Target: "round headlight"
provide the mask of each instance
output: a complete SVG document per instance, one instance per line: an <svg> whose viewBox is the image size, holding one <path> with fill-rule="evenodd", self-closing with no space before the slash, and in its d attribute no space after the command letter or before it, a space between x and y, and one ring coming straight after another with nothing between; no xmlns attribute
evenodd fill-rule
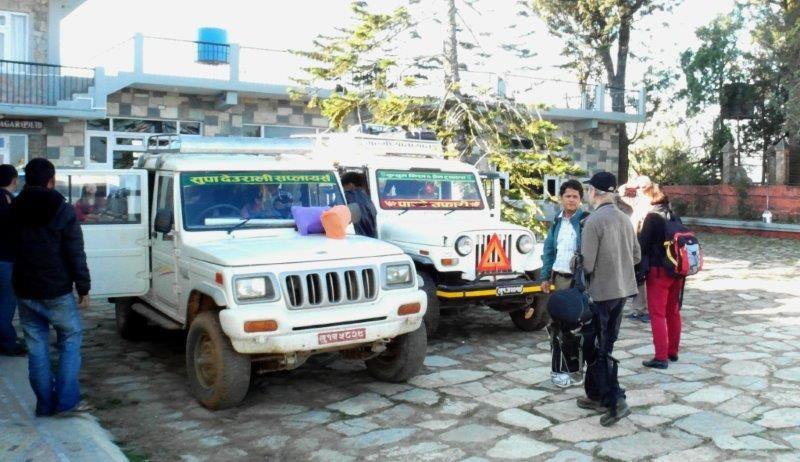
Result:
<svg viewBox="0 0 800 462"><path fill-rule="evenodd" d="M519 237L517 241L517 248L521 253L525 254L530 252L534 247L534 242L533 238L529 235L526 234Z"/></svg>
<svg viewBox="0 0 800 462"><path fill-rule="evenodd" d="M456 252L460 255L463 256L470 254L473 248L473 241L470 237L466 236L461 236L456 240L455 247Z"/></svg>

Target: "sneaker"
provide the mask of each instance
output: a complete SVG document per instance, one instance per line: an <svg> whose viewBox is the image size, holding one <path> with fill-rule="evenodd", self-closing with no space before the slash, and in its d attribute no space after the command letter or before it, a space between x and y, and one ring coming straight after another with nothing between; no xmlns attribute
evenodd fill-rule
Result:
<svg viewBox="0 0 800 462"><path fill-rule="evenodd" d="M556 386L562 388L567 388L573 384L572 379L569 373L559 373L551 372L551 382Z"/></svg>
<svg viewBox="0 0 800 462"><path fill-rule="evenodd" d="M570 373L572 383L570 385L577 386L583 385L584 381L584 377L583 373L579 372L574 372L576 373Z"/></svg>
<svg viewBox="0 0 800 462"><path fill-rule="evenodd" d="M652 368L661 369L667 369L668 367L668 363L669 362L656 359L652 359L650 360L646 360L642 362L643 366Z"/></svg>
<svg viewBox="0 0 800 462"><path fill-rule="evenodd" d="M638 312L632 312L626 315L625 316L626 319L637 320L638 320L640 316Z"/></svg>
<svg viewBox="0 0 800 462"><path fill-rule="evenodd" d="M599 401L593 400L587 397L582 396L576 399L576 403L579 408L584 409L593 410L599 412L605 412L609 409Z"/></svg>
<svg viewBox="0 0 800 462"><path fill-rule="evenodd" d="M644 313L639 316L638 315L638 320L644 323L649 323L650 321L650 317L648 313Z"/></svg>
<svg viewBox="0 0 800 462"><path fill-rule="evenodd" d="M617 401L614 414L612 415L610 408L600 419L600 424L605 427L611 426L623 418L630 415L631 411L625 399L621 399Z"/></svg>
<svg viewBox="0 0 800 462"><path fill-rule="evenodd" d="M91 411L96 410L94 406L84 401L80 401L74 408L59 412L54 416L67 418L70 417L74 417L91 412Z"/></svg>
<svg viewBox="0 0 800 462"><path fill-rule="evenodd" d="M669 355L668 357L669 361L673 362L677 362L679 358L680 357L676 354L674 355Z"/></svg>

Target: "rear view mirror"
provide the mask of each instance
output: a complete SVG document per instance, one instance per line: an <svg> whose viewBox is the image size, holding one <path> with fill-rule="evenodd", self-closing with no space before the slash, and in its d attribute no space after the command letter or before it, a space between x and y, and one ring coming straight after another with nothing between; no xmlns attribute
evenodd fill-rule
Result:
<svg viewBox="0 0 800 462"><path fill-rule="evenodd" d="M173 214L171 210L167 209L159 209L157 211L154 223L154 230L158 232L166 234L171 232L173 227Z"/></svg>

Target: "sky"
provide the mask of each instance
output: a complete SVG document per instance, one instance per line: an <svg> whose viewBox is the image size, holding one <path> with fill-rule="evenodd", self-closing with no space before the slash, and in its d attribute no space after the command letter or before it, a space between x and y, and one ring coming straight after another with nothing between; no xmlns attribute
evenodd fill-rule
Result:
<svg viewBox="0 0 800 462"><path fill-rule="evenodd" d="M85 0L64 19L61 26L61 63L66 65L105 66L111 74L116 67L126 70L132 65L132 34L139 32L144 35L196 41L199 27L219 27L227 30L229 42L244 46L276 50L309 49L317 35L333 33L335 27L353 23L348 0L224 0L139 0L133 3L116 0ZM549 34L544 24L533 15L527 18L516 15L519 8L516 0L479 0L472 9L459 0L461 17L469 27L459 37L478 44L478 49L493 56L480 64L465 58L471 71L509 72L541 78L575 81L574 75L559 67L566 61L560 54L562 42ZM720 14L728 14L735 6L734 0L684 0L670 12L654 15L637 26L632 35L631 52L640 54L647 52L652 61L659 61L677 71L678 57L683 50L698 46L694 31ZM193 44L148 39L145 45L146 71L184 72L192 76L200 72L210 72L224 79L226 70L194 64ZM441 50L444 36L442 0L422 0L409 8L413 16L421 20L420 32L423 37L403 47L410 54L430 53ZM303 62L283 54L247 48L242 53L242 68L246 78L256 79L278 73L297 75L295 71ZM537 54L525 61L499 48L499 43L521 43ZM635 88L647 67L632 60L628 68L628 86ZM388 12L406 0L372 0L369 4L371 10ZM683 112L683 107L665 107L661 119L677 120ZM691 144L698 144L697 134L687 133ZM269 83L290 83L286 80Z"/></svg>
<svg viewBox="0 0 800 462"><path fill-rule="evenodd" d="M148 35L196 41L198 27L219 27L227 30L229 41L243 45L280 50L309 48L316 35L334 32L332 28L351 22L350 0L294 0L290 2L269 0L142 0L132 3L115 0L86 0L62 22L61 53L62 64L90 64L90 59L139 32ZM461 13L470 30L464 32L465 38L479 43L480 48L495 55L494 59L472 70L513 71L532 66L540 69L527 73L550 77L555 75L571 80L575 78L556 67L564 61L559 55L561 47L559 40L548 34L543 24L538 19L515 16L518 9L516 0L482 0L472 9L463 6ZM677 53L695 44L694 29L710 21L715 15L731 12L735 0L685 0L670 13L651 18L643 26L651 28L651 32L640 34L634 30L634 40L646 34L646 40L663 60L677 63ZM443 11L434 7L444 3L440 0L423 0L411 8L411 14L423 18L422 37L418 46L427 50L441 48L442 28L434 19L443 17ZM496 47L496 43L521 40L538 55L524 62ZM372 8L385 11L405 2L398 0L374 0L368 4ZM639 80L644 69L634 66L630 72L631 81ZM524 33L531 33L523 39L518 38ZM489 32L491 37L481 34Z"/></svg>

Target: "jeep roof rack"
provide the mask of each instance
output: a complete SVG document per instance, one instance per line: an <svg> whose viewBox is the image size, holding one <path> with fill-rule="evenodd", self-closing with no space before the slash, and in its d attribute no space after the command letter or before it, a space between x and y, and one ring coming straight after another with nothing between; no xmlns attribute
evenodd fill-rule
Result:
<svg viewBox="0 0 800 462"><path fill-rule="evenodd" d="M243 137L216 137L193 135L163 134L158 134L148 137L147 146L147 152L155 154L167 153L180 154L253 154L259 155L302 154L310 152L314 144L314 140L298 138L265 138Z"/></svg>
<svg viewBox="0 0 800 462"><path fill-rule="evenodd" d="M444 155L440 141L406 136L406 132L393 131L385 132L376 132L372 134L357 130L346 132L311 134L302 134L292 135L292 139L309 139L318 141L320 146L331 149L338 148L336 155L340 156L345 152L354 152L358 151L372 155L392 157L424 158L435 159L444 159ZM358 150L353 149L357 145Z"/></svg>

